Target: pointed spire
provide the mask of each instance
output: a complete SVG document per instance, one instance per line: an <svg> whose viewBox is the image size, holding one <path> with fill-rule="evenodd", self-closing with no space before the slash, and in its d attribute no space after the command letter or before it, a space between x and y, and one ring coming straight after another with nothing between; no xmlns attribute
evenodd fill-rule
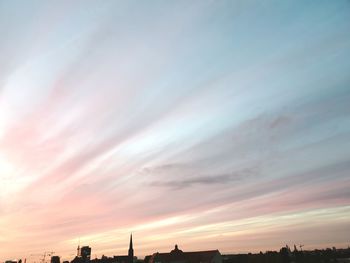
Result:
<svg viewBox="0 0 350 263"><path fill-rule="evenodd" d="M128 263L133 263L134 254L133 247L132 234L131 232L130 239L129 249L128 253L129 261Z"/></svg>
<svg viewBox="0 0 350 263"><path fill-rule="evenodd" d="M129 249L133 249L133 243L132 238L132 234L131 232L130 239Z"/></svg>

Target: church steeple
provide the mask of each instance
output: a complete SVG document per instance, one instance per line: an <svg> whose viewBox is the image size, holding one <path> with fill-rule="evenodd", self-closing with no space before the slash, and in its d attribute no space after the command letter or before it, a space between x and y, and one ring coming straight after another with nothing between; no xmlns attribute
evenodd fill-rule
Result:
<svg viewBox="0 0 350 263"><path fill-rule="evenodd" d="M128 253L129 261L129 263L133 263L134 253L133 248L132 233L130 236L130 241Z"/></svg>
<svg viewBox="0 0 350 263"><path fill-rule="evenodd" d="M133 249L133 245L132 236L132 232L130 236L130 237L129 252L131 248L132 251Z"/></svg>

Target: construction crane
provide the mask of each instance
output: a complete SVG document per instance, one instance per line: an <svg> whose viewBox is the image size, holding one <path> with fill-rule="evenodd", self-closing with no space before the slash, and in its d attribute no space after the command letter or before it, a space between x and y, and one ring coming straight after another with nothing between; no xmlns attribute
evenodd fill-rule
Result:
<svg viewBox="0 0 350 263"><path fill-rule="evenodd" d="M55 252L52 251L50 252L45 251L44 254L32 254L29 256L40 256L42 257L41 262L41 263L45 263L46 256L52 256Z"/></svg>
<svg viewBox="0 0 350 263"><path fill-rule="evenodd" d="M38 253L34 254L30 254L29 257L43 257L43 254L39 254ZM36 261L33 262L36 263Z"/></svg>
<svg viewBox="0 0 350 263"><path fill-rule="evenodd" d="M42 263L45 263L45 257L47 256L51 256L56 252L50 251L52 252L46 252L45 251L44 256L42 260Z"/></svg>

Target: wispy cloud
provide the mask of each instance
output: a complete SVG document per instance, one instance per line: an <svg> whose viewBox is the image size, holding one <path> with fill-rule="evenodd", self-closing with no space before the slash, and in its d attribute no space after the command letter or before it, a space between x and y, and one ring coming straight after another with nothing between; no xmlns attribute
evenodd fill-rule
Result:
<svg viewBox="0 0 350 263"><path fill-rule="evenodd" d="M136 254L141 256L159 250L169 250L175 242L181 242L184 250L217 248L224 252L272 249L284 245L288 236L292 242L314 246L344 245L349 235L349 178L350 134L349 81L350 57L348 1L322 2L306 5L295 2L276 4L252 2L248 3L200 1L167 3L103 2L86 1L47 3L21 3L12 1L0 3L0 31L3 37L0 46L0 232L1 260L26 256L50 248L68 260L75 251L78 238L92 246L96 255L124 253L129 232L134 230Z"/></svg>
<svg viewBox="0 0 350 263"><path fill-rule="evenodd" d="M189 187L192 187L196 185L209 185L211 186L215 184L219 184L238 183L243 180L248 179L253 176L254 177L259 175L256 169L247 169L242 171L238 171L226 174L208 175L198 175L192 176L188 179L168 181L157 181L149 183L153 186L156 186L173 188L178 190ZM166 165L161 167L163 171L163 169L170 166ZM163 173L167 173L164 170Z"/></svg>

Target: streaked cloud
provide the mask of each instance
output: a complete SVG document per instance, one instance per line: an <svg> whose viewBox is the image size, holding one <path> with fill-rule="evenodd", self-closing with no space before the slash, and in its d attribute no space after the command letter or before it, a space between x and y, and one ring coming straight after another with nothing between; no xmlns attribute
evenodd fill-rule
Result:
<svg viewBox="0 0 350 263"><path fill-rule="evenodd" d="M73 258L78 240L93 247L93 256L125 254L129 232L134 232L136 255L141 256L158 251L167 251L177 242L183 250L218 249L223 252L254 251L279 248L287 242L303 244L308 248L347 245L349 233L349 190L350 140L349 73L350 69L349 1L306 3L295 1L278 2L238 1L191 1L138 3L134 2L86 1L47 3L43 1L20 2L12 1L0 3L0 98L0 233L1 261L19 257L27 257L31 254L53 249L65 259Z"/></svg>

